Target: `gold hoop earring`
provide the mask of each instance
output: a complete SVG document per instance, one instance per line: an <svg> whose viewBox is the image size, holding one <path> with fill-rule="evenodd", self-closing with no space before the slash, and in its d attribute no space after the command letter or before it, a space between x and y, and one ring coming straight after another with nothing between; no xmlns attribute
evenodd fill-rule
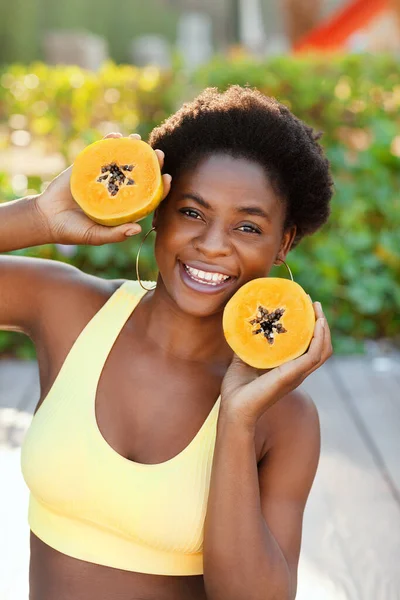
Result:
<svg viewBox="0 0 400 600"><path fill-rule="evenodd" d="M156 286L155 286L151 288L146 288L143 284L140 278L139 271L139 258L140 252L144 242L149 234L154 230L157 228L153 227L146 233L146 234L142 240L139 247L137 254L136 261L136 271L137 279L140 285L143 289L147 291L151 291L155 289Z"/></svg>
<svg viewBox="0 0 400 600"><path fill-rule="evenodd" d="M292 274L292 273L289 267L283 259L279 259L286 267L289 273L291 280L294 281ZM275 263L273 264L276 266L280 266Z"/></svg>

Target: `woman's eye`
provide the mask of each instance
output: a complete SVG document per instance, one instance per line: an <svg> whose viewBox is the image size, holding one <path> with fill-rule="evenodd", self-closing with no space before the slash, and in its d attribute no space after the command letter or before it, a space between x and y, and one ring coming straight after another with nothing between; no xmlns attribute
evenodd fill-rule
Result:
<svg viewBox="0 0 400 600"><path fill-rule="evenodd" d="M238 228L239 229L241 230L241 228L249 228L244 232L248 232L260 234L261 233L259 229L254 227L254 226L246 224L247 225L243 225Z"/></svg>
<svg viewBox="0 0 400 600"><path fill-rule="evenodd" d="M184 214L192 217L194 216L195 218L199 216L199 214L195 211L191 209L181 209L180 212Z"/></svg>

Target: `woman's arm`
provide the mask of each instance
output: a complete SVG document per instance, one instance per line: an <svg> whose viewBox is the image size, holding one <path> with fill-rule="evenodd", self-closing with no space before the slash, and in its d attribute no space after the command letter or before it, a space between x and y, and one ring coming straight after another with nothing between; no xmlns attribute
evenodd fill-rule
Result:
<svg viewBox="0 0 400 600"><path fill-rule="evenodd" d="M34 326L38 321L44 304L43 300L51 290L55 290L66 282L75 279L80 272L73 266L55 261L30 257L6 255L0 257L0 330L7 330L21 332L31 337ZM37 207L36 202L37 196L29 196L24 198L9 202L0 205L0 253L48 243L52 241L50 232L47 224Z"/></svg>
<svg viewBox="0 0 400 600"><path fill-rule="evenodd" d="M110 227L97 224L84 214L71 195L70 186L71 166L52 180L43 193L0 204L0 329L19 331L32 337L34 330L40 328L40 318L46 318L47 307L65 296L65 285L80 284L85 275L71 265L54 260L15 256L1 256L1 253L51 243L102 245L126 240L126 231L138 233L141 229L140 225L133 223ZM170 175L163 175L164 195L168 194L170 187ZM157 149L160 169L163 165L163 153ZM113 133L105 137L122 137L121 134ZM132 137L141 137L135 133Z"/></svg>
<svg viewBox="0 0 400 600"><path fill-rule="evenodd" d="M208 600L295 600L297 585L297 571L301 542L303 513L318 465L320 450L320 428L317 410L311 398L300 390L295 390L279 401L285 404L285 424L270 449L257 467L254 438L247 428L241 428L239 423L221 419L218 425L204 536L204 581Z"/></svg>
<svg viewBox="0 0 400 600"><path fill-rule="evenodd" d="M38 209L36 203L38 196L35 195L0 204L0 253L44 244L52 242L51 235L48 225Z"/></svg>

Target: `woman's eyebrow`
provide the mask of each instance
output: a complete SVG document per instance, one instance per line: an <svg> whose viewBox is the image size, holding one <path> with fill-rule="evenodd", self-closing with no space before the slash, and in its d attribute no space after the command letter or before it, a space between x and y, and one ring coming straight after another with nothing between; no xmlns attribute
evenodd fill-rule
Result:
<svg viewBox="0 0 400 600"><path fill-rule="evenodd" d="M244 206L239 208L238 207L237 212L243 213L255 216L259 216L265 219L271 223L271 219L269 215L264 210L257 206Z"/></svg>
<svg viewBox="0 0 400 600"><path fill-rule="evenodd" d="M237 208L236 211L240 213L249 215L258 216L265 219L271 223L271 219L269 215L260 207L256 206L243 206ZM200 196L196 194L192 193L185 193L181 195L181 199L187 198L191 199L206 209L213 210L210 204Z"/></svg>
<svg viewBox="0 0 400 600"><path fill-rule="evenodd" d="M191 193L185 193L181 195L181 199L185 199L186 198L194 200L197 203L207 209L213 210L210 204L204 200L201 196Z"/></svg>

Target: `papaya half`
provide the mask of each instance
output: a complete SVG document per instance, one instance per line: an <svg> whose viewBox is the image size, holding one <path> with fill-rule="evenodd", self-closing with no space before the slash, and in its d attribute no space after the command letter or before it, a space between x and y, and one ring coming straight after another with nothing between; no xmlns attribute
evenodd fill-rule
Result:
<svg viewBox="0 0 400 600"><path fill-rule="evenodd" d="M314 331L316 319L312 301L300 285L290 279L262 277L249 281L236 291L224 307L222 323L225 339L234 352L247 364L260 369L270 369L301 356L309 347Z"/></svg>
<svg viewBox="0 0 400 600"><path fill-rule="evenodd" d="M157 155L150 145L141 140L133 138L107 138L91 144L78 154L72 168L70 183L71 192L74 199L88 217L100 224L108 226L114 226L129 222L138 221L152 212L162 200L163 192L162 176Z"/></svg>

